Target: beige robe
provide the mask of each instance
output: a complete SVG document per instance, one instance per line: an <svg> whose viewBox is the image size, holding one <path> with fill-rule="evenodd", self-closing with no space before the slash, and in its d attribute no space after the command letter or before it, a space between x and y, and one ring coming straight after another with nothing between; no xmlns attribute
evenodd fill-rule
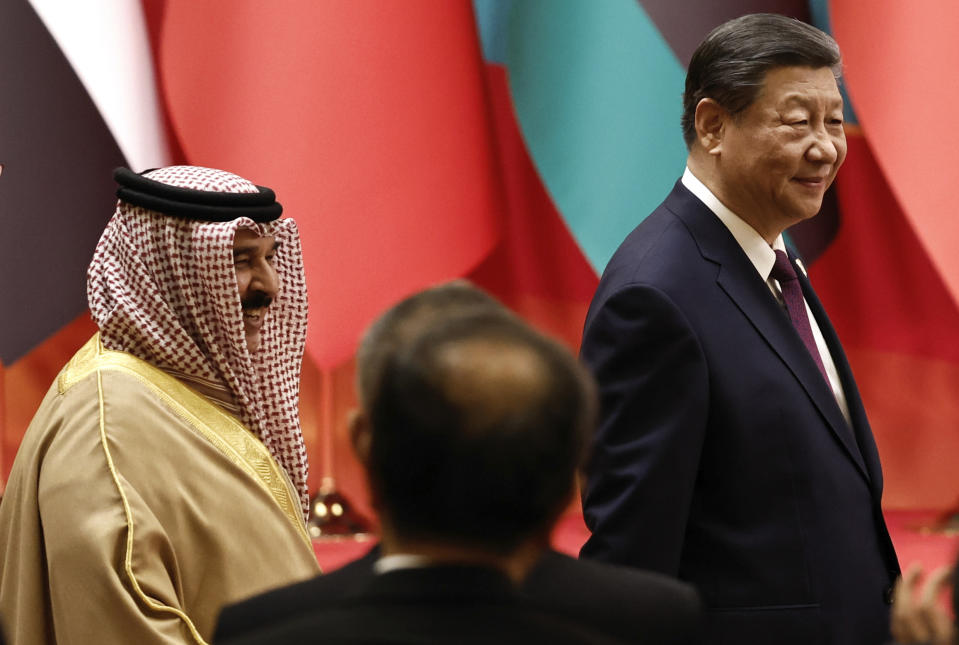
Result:
<svg viewBox="0 0 959 645"><path fill-rule="evenodd" d="M210 641L221 606L257 593L315 575L318 569L294 489L261 442L234 418L169 375L128 354L103 349L96 335L63 369L43 401L20 446L0 507L0 612L9 643L89 643L112 644L188 643Z"/></svg>

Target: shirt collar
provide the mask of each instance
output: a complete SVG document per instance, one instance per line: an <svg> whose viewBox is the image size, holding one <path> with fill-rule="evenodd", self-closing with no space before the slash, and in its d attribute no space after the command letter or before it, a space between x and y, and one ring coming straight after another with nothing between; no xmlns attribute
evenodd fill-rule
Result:
<svg viewBox="0 0 959 645"><path fill-rule="evenodd" d="M733 236L764 281L768 280L775 262L775 250L786 250L782 235L778 235L771 248L758 232L722 203L703 182L698 179L687 166L681 180L682 184L710 209L725 226Z"/></svg>
<svg viewBox="0 0 959 645"><path fill-rule="evenodd" d="M421 568L429 566L434 563L431 559L425 556L409 554L394 554L380 557L373 565L375 573L380 574L395 570L413 568Z"/></svg>

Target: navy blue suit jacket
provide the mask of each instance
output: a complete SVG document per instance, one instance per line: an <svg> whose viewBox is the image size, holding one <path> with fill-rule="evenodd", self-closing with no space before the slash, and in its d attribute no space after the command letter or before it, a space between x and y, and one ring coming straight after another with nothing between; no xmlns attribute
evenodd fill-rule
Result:
<svg viewBox="0 0 959 645"><path fill-rule="evenodd" d="M841 376L852 420L851 428L787 315L729 231L702 202L678 182L666 200L628 236L609 262L587 315L581 352L600 383L602 415L582 497L586 522L593 534L581 551L583 557L661 571L696 584L706 607L709 642L877 645L888 637L888 591L900 569L880 510L882 475L876 447L853 376L833 327L801 270L800 282Z"/></svg>

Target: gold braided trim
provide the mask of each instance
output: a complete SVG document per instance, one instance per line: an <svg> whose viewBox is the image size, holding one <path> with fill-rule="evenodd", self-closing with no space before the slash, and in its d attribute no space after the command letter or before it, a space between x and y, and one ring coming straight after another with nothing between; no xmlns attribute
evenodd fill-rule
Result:
<svg viewBox="0 0 959 645"><path fill-rule="evenodd" d="M99 334L95 334L77 353L64 368L58 378L58 391L63 393L94 371L120 371L135 378L159 397L167 407L192 429L216 448L229 460L257 482L269 493L305 543L312 548L297 497L291 489L288 479L262 442L236 419L216 406L174 377L142 360L127 353L105 349L101 344Z"/></svg>

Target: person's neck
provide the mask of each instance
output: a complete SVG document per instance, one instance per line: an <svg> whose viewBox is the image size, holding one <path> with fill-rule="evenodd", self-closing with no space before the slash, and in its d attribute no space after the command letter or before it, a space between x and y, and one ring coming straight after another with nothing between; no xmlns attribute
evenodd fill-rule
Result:
<svg viewBox="0 0 959 645"><path fill-rule="evenodd" d="M704 160L701 155L691 153L687 160L687 165L692 174L710 190L716 198L728 208L740 219L745 222L751 227L771 246L788 226L781 227L766 221L761 221L750 213L736 207L726 195L723 184L720 180L716 166L717 160L711 156L706 155Z"/></svg>
<svg viewBox="0 0 959 645"><path fill-rule="evenodd" d="M383 526L381 546L382 556L397 555L410 555L422 557L437 565L457 565L480 566L495 569L501 572L517 584L523 581L536 562L544 553L546 546L541 539L528 539L507 555L482 549L472 545L452 544L446 541L402 538Z"/></svg>

